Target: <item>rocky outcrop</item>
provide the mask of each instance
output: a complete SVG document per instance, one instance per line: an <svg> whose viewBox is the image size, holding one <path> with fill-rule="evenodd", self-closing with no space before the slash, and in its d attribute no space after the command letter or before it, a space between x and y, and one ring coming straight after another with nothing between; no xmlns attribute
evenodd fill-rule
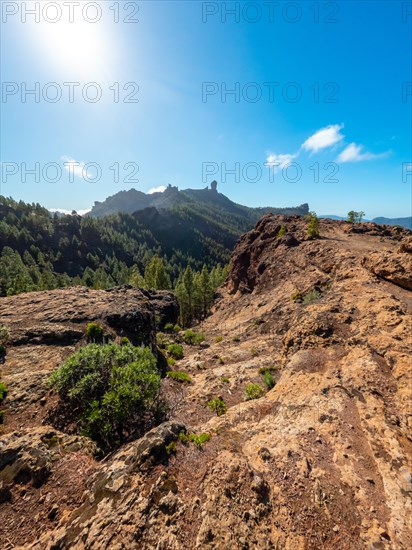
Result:
<svg viewBox="0 0 412 550"><path fill-rule="evenodd" d="M74 344L84 337L87 323L94 321L99 322L107 329L109 336L128 336L135 344L155 345L156 321L161 329L166 322L176 322L179 312L177 302L171 293L164 291L146 291L126 285L107 290L93 290L83 287L75 287L54 291L36 292L3 298L0 303L0 319L9 327L11 336L10 343L15 346L44 344L57 345L65 345Z"/></svg>
<svg viewBox="0 0 412 550"><path fill-rule="evenodd" d="M364 259L363 264L366 268L378 277L404 288L408 290L412 290L412 251L410 243L406 243L400 247L401 252L373 253Z"/></svg>
<svg viewBox="0 0 412 550"><path fill-rule="evenodd" d="M259 278L263 274L267 267L273 264L271 255L274 250L280 249L279 255L285 253L288 248L298 246L305 237L304 226L300 217L287 218L286 216L275 216L268 214L261 219L254 229L241 237L232 256L230 267L228 289L230 293L240 292L245 293L253 291ZM286 220L288 220L291 233L282 235L281 230Z"/></svg>
<svg viewBox="0 0 412 550"><path fill-rule="evenodd" d="M164 291L147 291L126 285L108 290L93 290L82 287L78 287L42 292L34 292L0 299L0 323L8 326L10 335L7 347L6 361L0 372L1 379L11 388L7 401L9 409L15 413L21 410L26 420L21 423L18 414L12 419L7 414L5 422L12 421L12 427L26 426L28 415L37 426L47 414L46 397L49 391L47 384L48 375L69 355L79 346L87 342L86 332L87 324L94 321L102 325L105 333L105 338L120 341L121 337L127 337L136 345L149 345L156 354L156 332L168 322L176 323L179 312L177 300L172 293ZM165 359L159 354L159 369L165 371Z"/></svg>
<svg viewBox="0 0 412 550"><path fill-rule="evenodd" d="M64 453L74 452L83 449L91 453L95 452L95 447L89 439L76 436L70 436L49 428L44 427L33 430L25 430L8 434L0 439L0 501L5 500L11 495L11 487L17 483L29 483L35 487L41 487L44 483L52 470L52 463L61 458Z"/></svg>

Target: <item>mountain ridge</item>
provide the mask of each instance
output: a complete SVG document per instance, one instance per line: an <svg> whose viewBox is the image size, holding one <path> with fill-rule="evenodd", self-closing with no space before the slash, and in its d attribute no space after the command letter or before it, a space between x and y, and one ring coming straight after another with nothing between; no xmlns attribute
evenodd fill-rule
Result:
<svg viewBox="0 0 412 550"><path fill-rule="evenodd" d="M388 225L393 226L398 225L407 229L412 230L412 216L405 217L391 218L381 216L371 219L365 218L362 221L367 222L371 221L380 225ZM340 216L331 214L330 215L323 214L318 216L319 218L326 219L338 220L343 221L347 219L347 217Z"/></svg>
<svg viewBox="0 0 412 550"><path fill-rule="evenodd" d="M169 185L163 192L157 192L149 194L133 189L120 191L100 202L95 200L94 206L86 215L92 217L101 217L120 212L133 213L152 206L159 210L170 209L176 206L191 205L196 202L222 208L233 214L253 216L256 220L264 214L269 213L291 215L305 215L309 210L309 205L304 203L296 207L250 207L238 204L232 201L227 197L217 191L217 183L212 181L211 188L179 190L177 187Z"/></svg>
<svg viewBox="0 0 412 550"><path fill-rule="evenodd" d="M180 190L175 186L170 185L162 192L156 192L149 194L133 189L120 191L108 197L103 201L96 201L90 211L84 215L98 218L121 212L133 214L148 208L155 208L160 211L165 210L172 210L177 206L183 206L192 207L198 203L212 207L219 207L233 214L246 217L256 223L261 216L268 213L290 215L306 215L309 210L309 205L305 203L295 207L273 207L269 206L259 207L249 207L234 202L217 190L217 182L212 182L211 188L207 187L202 189L189 189ZM381 216L371 219L365 218L364 221L371 221L383 225L399 225L408 229L412 229L412 216L392 218ZM346 217L333 214L323 214L318 217L345 221ZM245 226L244 231L249 230L250 226Z"/></svg>

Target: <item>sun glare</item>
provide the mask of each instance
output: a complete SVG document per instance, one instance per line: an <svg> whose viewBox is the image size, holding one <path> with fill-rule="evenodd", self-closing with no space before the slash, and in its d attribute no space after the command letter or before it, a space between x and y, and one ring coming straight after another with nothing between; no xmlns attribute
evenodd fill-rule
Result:
<svg viewBox="0 0 412 550"><path fill-rule="evenodd" d="M45 61L52 64L70 77L82 78L87 76L88 79L95 78L103 78L108 75L108 60L107 56L108 42L108 36L104 28L104 21L93 23L86 21L82 16L81 11L75 13L71 23L68 16L63 10L63 15L59 21L52 23L41 20L39 24L33 25L36 40L42 51L42 55Z"/></svg>

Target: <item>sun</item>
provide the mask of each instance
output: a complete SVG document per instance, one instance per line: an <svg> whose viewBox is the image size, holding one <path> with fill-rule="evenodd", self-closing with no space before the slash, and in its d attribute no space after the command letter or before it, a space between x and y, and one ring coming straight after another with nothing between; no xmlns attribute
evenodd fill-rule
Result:
<svg viewBox="0 0 412 550"><path fill-rule="evenodd" d="M40 47L42 57L47 64L52 64L69 78L87 78L88 80L108 77L109 37L103 19L93 23L85 19L81 10L74 13L71 22L68 10L62 10L62 15L59 21L53 22L48 21L42 16L39 24L32 25L35 40ZM57 2L57 4L68 4L65 2Z"/></svg>

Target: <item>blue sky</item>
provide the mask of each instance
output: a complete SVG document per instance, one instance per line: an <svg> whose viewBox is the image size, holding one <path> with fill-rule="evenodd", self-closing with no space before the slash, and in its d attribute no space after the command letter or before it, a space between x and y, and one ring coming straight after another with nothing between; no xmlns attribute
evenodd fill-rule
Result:
<svg viewBox="0 0 412 550"><path fill-rule="evenodd" d="M398 1L284 2L211 2L192 1L94 2L80 1L70 9L62 1L60 15L50 1L40 1L36 17L26 12L35 8L34 2L2 2L2 96L1 149L2 171L1 194L55 208L84 210L118 191L132 187L146 192L170 183L181 188L202 188L216 178L219 190L236 202L252 206L290 206L308 202L317 213L345 215L349 209L363 210L367 217L411 215L412 154L411 133L412 99L411 50L412 4Z"/></svg>

